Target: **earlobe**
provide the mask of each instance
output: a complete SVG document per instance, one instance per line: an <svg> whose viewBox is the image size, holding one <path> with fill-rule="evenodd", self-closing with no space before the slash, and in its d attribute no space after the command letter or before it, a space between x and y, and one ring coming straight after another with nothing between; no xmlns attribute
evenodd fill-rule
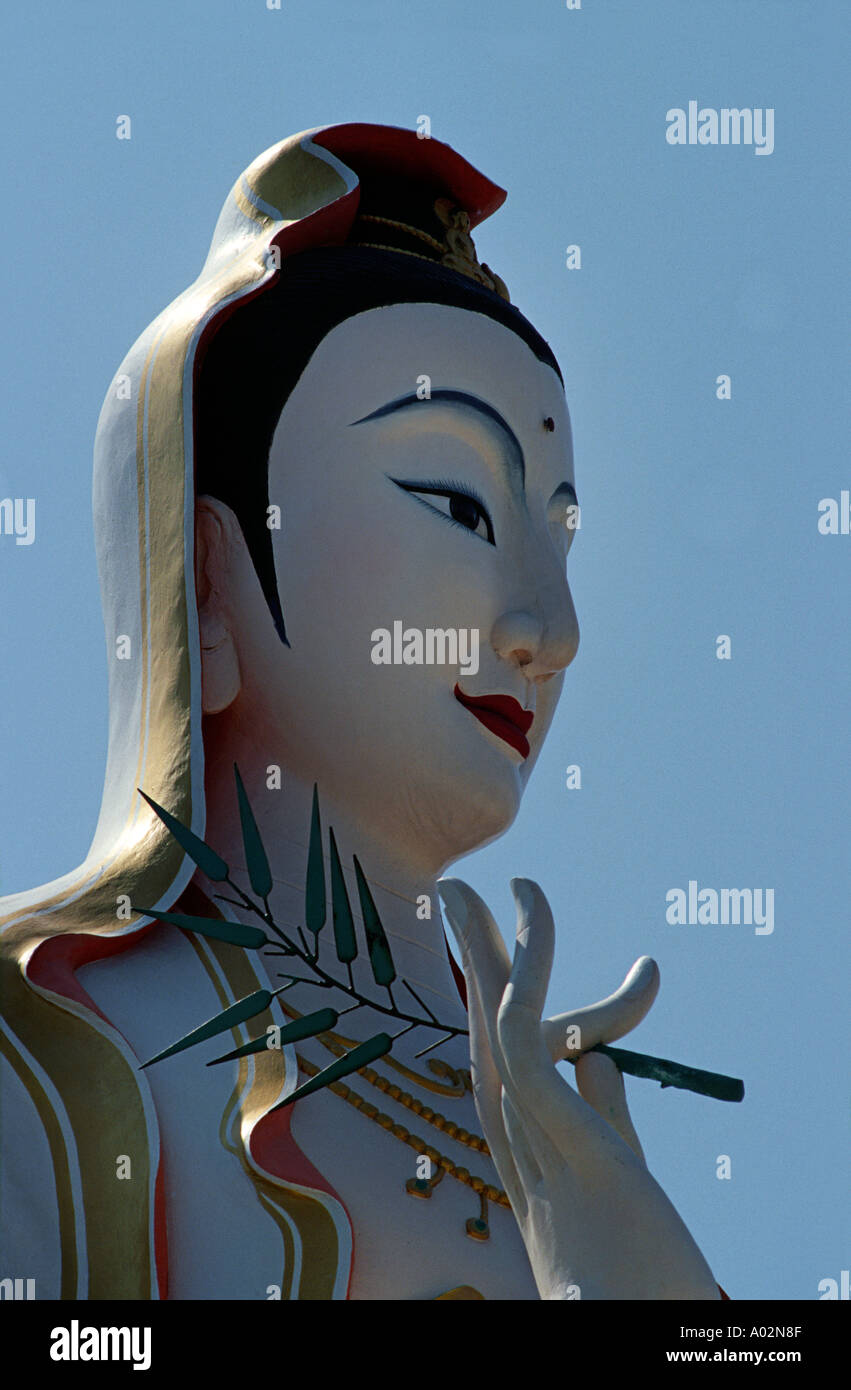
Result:
<svg viewBox="0 0 851 1390"><path fill-rule="evenodd" d="M229 522L233 515L228 507L214 499L198 499L196 518L196 556L195 563L202 669L202 709L204 714L219 713L231 705L240 691L241 681L239 661L222 598L228 566L227 553L231 530Z"/></svg>
<svg viewBox="0 0 851 1390"><path fill-rule="evenodd" d="M240 690L241 682L238 657L230 633L214 615L207 617L199 610L201 637L202 679L202 709L204 714L212 714L221 712L232 704Z"/></svg>

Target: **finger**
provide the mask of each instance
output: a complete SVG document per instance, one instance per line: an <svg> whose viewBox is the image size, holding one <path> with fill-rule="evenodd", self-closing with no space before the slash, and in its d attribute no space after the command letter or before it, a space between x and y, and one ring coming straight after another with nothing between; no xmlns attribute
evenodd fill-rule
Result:
<svg viewBox="0 0 851 1390"><path fill-rule="evenodd" d="M502 1099L502 1111L505 1130L519 1177L525 1203L525 1194L533 1191L542 1180L542 1168L534 1153L526 1123L509 1094L503 1090Z"/></svg>
<svg viewBox="0 0 851 1390"><path fill-rule="evenodd" d="M446 912L447 919L461 951L470 954L482 987L482 1003L485 1010L492 1004L496 1012L511 970L511 964L502 935L486 903L467 883L460 879L442 878L436 884Z"/></svg>
<svg viewBox="0 0 851 1390"><path fill-rule="evenodd" d="M647 1014L657 996L660 980L658 966L649 956L637 960L618 989L608 997L592 1005L544 1020L541 1028L553 1062L573 1058L602 1042L611 1042L623 1036L637 1026Z"/></svg>
<svg viewBox="0 0 851 1390"><path fill-rule="evenodd" d="M502 1107L505 1128L520 1176L528 1193L530 1184L564 1182L567 1173L569 1158L563 1147L557 1146L528 1106L516 1097L503 1090Z"/></svg>
<svg viewBox="0 0 851 1390"><path fill-rule="evenodd" d="M554 946L554 926L549 906L541 888L529 880L516 880L511 884L518 904L518 934L514 961L497 1020L501 1056L509 1078L502 1082L541 1167L547 1166L546 1145L568 1159L588 1164L621 1143L610 1128L556 1070L544 1040L540 1014L545 999ZM547 1145L536 1144L536 1128Z"/></svg>
<svg viewBox="0 0 851 1390"><path fill-rule="evenodd" d="M497 989L509 973L516 1000L538 1020L546 996L554 942L554 924L547 900L538 885L518 879L511 884L518 909L517 929L518 945L514 963L509 970L508 953L495 921L484 904L469 889L467 898L479 913L479 932L490 942L492 975L491 1007L495 1001L501 1008L508 994L506 987L497 1002ZM488 1095L489 1109L498 1094L500 1110L499 1140L504 1149L493 1154L500 1174L510 1169L512 1187L504 1183L518 1217L525 1211L527 1191L541 1180L542 1172L558 1172L564 1168L564 1156L558 1153L527 1107L512 1095L501 1046L497 1052L503 1075L496 1080L491 1073ZM477 1015L481 1014L481 972L468 965L472 978ZM465 959L469 964L473 935L468 931L465 935ZM552 1070L552 1064L542 1050L542 1062ZM536 930L532 937L533 918Z"/></svg>
<svg viewBox="0 0 851 1390"><path fill-rule="evenodd" d="M464 963L465 975L474 977L491 1055L503 1085L506 1078L504 1065L500 1050L496 1020L511 968L503 938L487 905L469 885L459 879L441 879L437 886L442 899L447 920L455 936Z"/></svg>
<svg viewBox="0 0 851 1390"><path fill-rule="evenodd" d="M511 884L517 906L517 932L513 964L497 1019L497 1030L510 1081L506 1088L523 1093L517 1069L525 1070L526 1063L540 1066L543 1060L552 1068L541 1030L540 1016L546 996L554 948L554 924L549 905L540 887L530 880L516 879Z"/></svg>
<svg viewBox="0 0 851 1390"><path fill-rule="evenodd" d="M437 882L446 918L458 944L467 987L470 1034L471 1073L474 1098L484 1134L500 1179L514 1206L522 1191L505 1133L501 1104L504 1064L500 1055L496 1026L496 1017L510 970L507 950L498 927L484 901L462 880L444 879Z"/></svg>
<svg viewBox="0 0 851 1390"><path fill-rule="evenodd" d="M527 879L512 879L511 886L517 908L516 941L514 958L509 981L512 999L518 1004L535 1012L539 1021L545 1003L554 954L555 930L552 912L546 897L537 883Z"/></svg>
<svg viewBox="0 0 851 1390"><path fill-rule="evenodd" d="M577 1059L575 1070L577 1086L582 1097L620 1136L646 1167L646 1160L628 1110L623 1077L612 1059L601 1053L589 1052Z"/></svg>
<svg viewBox="0 0 851 1390"><path fill-rule="evenodd" d="M501 1101L503 1093L502 1082L491 1053L475 976L469 960L466 955L465 976L467 981L470 1036L471 1074L474 1100L484 1136L499 1177L515 1210L519 1215L522 1189L510 1145L505 1130Z"/></svg>

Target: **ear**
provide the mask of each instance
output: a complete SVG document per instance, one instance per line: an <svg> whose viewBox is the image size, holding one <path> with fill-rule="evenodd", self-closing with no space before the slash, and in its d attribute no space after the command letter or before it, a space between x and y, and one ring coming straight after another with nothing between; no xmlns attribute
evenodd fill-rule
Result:
<svg viewBox="0 0 851 1390"><path fill-rule="evenodd" d="M206 715L221 712L232 704L241 689L241 679L238 655L232 633L231 612L227 600L237 549L243 542L241 528L232 510L218 499L204 496L197 499L195 523L195 571L202 663L202 710Z"/></svg>

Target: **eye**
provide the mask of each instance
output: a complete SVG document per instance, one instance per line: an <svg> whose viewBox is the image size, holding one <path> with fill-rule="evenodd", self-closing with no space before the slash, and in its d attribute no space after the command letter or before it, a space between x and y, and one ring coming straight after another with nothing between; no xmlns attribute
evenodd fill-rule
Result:
<svg viewBox="0 0 851 1390"><path fill-rule="evenodd" d="M470 490L460 485L444 481L436 482L409 482L391 479L398 486L430 509L445 517L450 523L460 526L491 544L495 545L492 523L484 503Z"/></svg>
<svg viewBox="0 0 851 1390"><path fill-rule="evenodd" d="M572 484L565 483L558 488L550 500L546 511L552 535L563 545L566 555L568 554L575 538L575 532L581 525L581 513L575 489Z"/></svg>

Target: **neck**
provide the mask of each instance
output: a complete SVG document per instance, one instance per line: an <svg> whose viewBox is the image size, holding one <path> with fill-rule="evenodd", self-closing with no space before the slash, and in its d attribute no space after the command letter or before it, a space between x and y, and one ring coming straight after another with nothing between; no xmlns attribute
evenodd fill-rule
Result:
<svg viewBox="0 0 851 1390"><path fill-rule="evenodd" d="M423 1016L423 1011L400 982L406 979L437 1017L448 1025L466 1027L466 1015L452 971L435 887L440 865L427 865L375 835L368 826L352 824L349 814L319 787L327 910L325 924L318 937L318 964L330 977L347 982L347 969L336 957L331 906L331 865L328 829L333 828L358 938L359 956L353 967L355 984L362 996L388 1004L387 990L375 984L369 967L352 856L356 854L368 884L390 946L397 977L392 993L401 1012ZM269 903L276 925L297 941L299 928L305 928L305 890L314 788L282 769L278 778L268 773L268 759L228 730L216 728L214 738L205 733L207 819L204 839L228 862L234 882L250 894L233 769L236 761L265 847L273 879ZM269 967L306 974L298 961L268 960ZM310 991L311 1007L338 1004L323 992ZM411 1036L419 1048L440 1036L417 1029ZM386 1015L378 1025L393 1034L401 1025ZM294 988L291 998L301 1010L302 992ZM310 947L314 939L305 931Z"/></svg>

